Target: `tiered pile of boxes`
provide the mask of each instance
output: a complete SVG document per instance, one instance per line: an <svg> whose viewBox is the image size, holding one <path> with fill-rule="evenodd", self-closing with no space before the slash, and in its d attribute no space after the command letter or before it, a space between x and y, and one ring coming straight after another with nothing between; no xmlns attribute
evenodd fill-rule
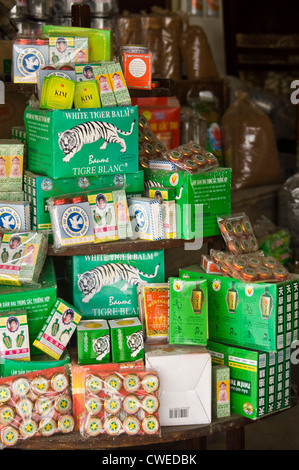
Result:
<svg viewBox="0 0 299 470"><path fill-rule="evenodd" d="M24 114L24 130L12 129L13 140L0 143L1 184L18 181L18 185L4 191L24 191L19 200L1 201L0 223L2 231L0 281L0 430L2 447L12 446L27 438L77 431L85 436L152 434L159 436L163 425L208 424L215 417L229 416L231 411L254 418L290 405L289 347L297 332L297 283L288 279L281 283L250 283L232 279L209 259L206 266L214 264L215 272L211 274L199 267L183 267L176 277L165 278L164 251L158 249L129 252L125 241L139 239L149 241L176 238L194 241L220 234L219 218L230 214L230 169L220 167L215 157L196 142L188 142L168 148L155 133L140 108L132 103L121 64L111 59L112 41L111 31L45 25L43 38L17 38L14 44L13 77L15 82L38 83L39 102L32 100ZM63 275L67 285L62 298L58 295L56 267L52 257L46 256L48 244L63 263ZM113 253L113 243L105 251L105 242L123 240L123 251ZM92 254L78 255L75 248L92 246ZM66 249L74 249L73 256L63 256ZM13 150L17 144L22 146L22 152Z"/></svg>

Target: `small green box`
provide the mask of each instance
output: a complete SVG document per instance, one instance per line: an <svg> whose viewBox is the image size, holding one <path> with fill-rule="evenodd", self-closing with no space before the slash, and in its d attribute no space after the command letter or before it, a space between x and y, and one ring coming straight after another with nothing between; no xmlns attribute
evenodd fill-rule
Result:
<svg viewBox="0 0 299 470"><path fill-rule="evenodd" d="M110 320L108 321L110 329L112 362L116 363L123 362L129 362L144 359L144 347L142 326L140 320L137 318L126 318L128 319Z"/></svg>
<svg viewBox="0 0 299 470"><path fill-rule="evenodd" d="M78 364L94 364L110 362L110 332L108 322L104 320L84 320L79 322L77 329L77 338L78 360Z"/></svg>
<svg viewBox="0 0 299 470"><path fill-rule="evenodd" d="M55 178L65 178L100 175L133 173L139 171L138 148L138 106L106 108L75 109L61 110L62 109L46 110L26 108L24 115L24 119L26 131L28 170L40 174Z"/></svg>
<svg viewBox="0 0 299 470"><path fill-rule="evenodd" d="M175 172L163 170L153 170L144 168L146 186L167 187L171 187L175 188L176 207L176 221L177 237L183 239L191 239L219 235L220 233L216 217L231 213L231 170L227 168L220 168L192 175L187 172L179 170Z"/></svg>
<svg viewBox="0 0 299 470"><path fill-rule="evenodd" d="M248 283L228 277L205 273L200 267L192 266L180 270L180 277L188 276L193 279L202 278L207 280L207 284L209 300L209 338L212 340L263 351L276 352L290 346L292 342L298 339L298 304L299 278L292 274L289 281L274 283Z"/></svg>
<svg viewBox="0 0 299 470"><path fill-rule="evenodd" d="M208 309L207 286L206 279L196 280L170 277L168 281L169 283L169 343L172 344L200 345L204 346L207 344L208 330L208 322L207 313Z"/></svg>
<svg viewBox="0 0 299 470"><path fill-rule="evenodd" d="M290 406L290 388L291 384L290 375L290 347L282 350L275 354L279 363L276 374L272 375L269 373L270 353L238 347L228 345L212 341L208 341L208 348L210 352L213 365L227 365L230 369L230 386L231 408L232 412L252 419L256 419L271 413L273 411L286 408Z"/></svg>
<svg viewBox="0 0 299 470"><path fill-rule="evenodd" d="M65 277L69 283L69 293L70 301L82 314L82 319L114 319L126 317L139 317L139 312L137 294L137 283L146 282L156 283L165 282L164 250L153 251L96 255L84 255L68 257L66 266L67 272Z"/></svg>

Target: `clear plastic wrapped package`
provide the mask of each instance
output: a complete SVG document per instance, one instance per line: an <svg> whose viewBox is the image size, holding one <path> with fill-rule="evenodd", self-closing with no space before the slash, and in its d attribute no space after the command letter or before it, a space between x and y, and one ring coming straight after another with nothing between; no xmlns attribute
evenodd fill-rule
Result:
<svg viewBox="0 0 299 470"><path fill-rule="evenodd" d="M48 237L46 233L42 232L29 231L27 232L12 232L3 234L0 249L0 284L13 285L21 286L22 285L37 285L39 281L39 277L46 259L48 243Z"/></svg>
<svg viewBox="0 0 299 470"><path fill-rule="evenodd" d="M217 217L217 222L221 233L228 248L230 252L236 254L240 254L256 252L258 249L258 243L256 238L250 221L248 217L245 213L234 214L225 216Z"/></svg>
<svg viewBox="0 0 299 470"><path fill-rule="evenodd" d="M247 282L281 282L286 281L289 277L289 272L277 259L272 256L264 256L264 252L260 251L254 253L240 254L235 254L218 250L211 249L210 254L212 259L216 264L222 273L226 276L241 280Z"/></svg>
<svg viewBox="0 0 299 470"><path fill-rule="evenodd" d="M141 363L137 363L132 366L116 364L104 365L72 366L74 411L77 418L76 427L84 438L105 434L113 438L125 433L130 436L137 435L160 435L159 410L159 379L156 371L146 370Z"/></svg>
<svg viewBox="0 0 299 470"><path fill-rule="evenodd" d="M25 374L0 378L0 448L12 447L20 441L34 437L49 437L57 433L67 434L73 431L75 423L73 415L73 404L69 377L65 367L61 366L50 369L45 369L41 371L29 372Z"/></svg>

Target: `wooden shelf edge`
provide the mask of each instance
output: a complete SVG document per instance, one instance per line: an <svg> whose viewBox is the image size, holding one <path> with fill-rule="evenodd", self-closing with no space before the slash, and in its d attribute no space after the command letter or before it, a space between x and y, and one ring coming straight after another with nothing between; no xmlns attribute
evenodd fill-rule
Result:
<svg viewBox="0 0 299 470"><path fill-rule="evenodd" d="M107 242L90 244L74 246L74 247L63 248L60 250L55 249L52 244L48 246L48 256L64 256L108 254L110 253L135 252L159 250L167 249L182 248L184 247L188 250L199 250L203 244L212 242L214 240L219 238L219 236L204 237L201 244L201 238L197 241L193 240L173 239L163 239L155 241L138 239L136 240L128 240Z"/></svg>

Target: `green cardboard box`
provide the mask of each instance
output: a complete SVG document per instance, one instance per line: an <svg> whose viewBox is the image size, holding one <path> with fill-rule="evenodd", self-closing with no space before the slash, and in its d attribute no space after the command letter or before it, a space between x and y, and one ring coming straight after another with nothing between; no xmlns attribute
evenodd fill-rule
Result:
<svg viewBox="0 0 299 470"><path fill-rule="evenodd" d="M208 320L207 316L208 308L207 283L204 279L199 280L170 277L168 280L169 284L169 343L174 344L199 345L206 346L208 335Z"/></svg>
<svg viewBox="0 0 299 470"><path fill-rule="evenodd" d="M39 281L39 287L33 288L30 286L10 286L0 285L0 313L9 310L26 309L28 322L30 349L31 354L40 354L39 350L33 346L33 342L48 316L57 298L57 288L55 271L52 258L48 257L45 262Z"/></svg>
<svg viewBox="0 0 299 470"><path fill-rule="evenodd" d="M145 168L145 185L152 186L172 187L175 188L177 238L185 239L189 239L213 236L221 234L217 222L217 216L228 214L231 212L231 170L227 168L219 168L206 172L191 175L188 172L180 171L153 170Z"/></svg>
<svg viewBox="0 0 299 470"><path fill-rule="evenodd" d="M65 194L74 194L96 190L102 190L106 188L117 189L125 189L127 196L136 195L142 195L144 184L144 175L142 170L134 173L112 175L101 175L89 177L78 177L54 179L33 173L26 170L24 177L24 188L26 195L26 200L31 202L32 212L32 226L34 230L51 230L51 220L47 202L48 198Z"/></svg>
<svg viewBox="0 0 299 470"><path fill-rule="evenodd" d="M144 347L142 325L138 318L126 318L128 319L108 320L111 338L111 348L112 362L116 363L136 361L144 358Z"/></svg>
<svg viewBox="0 0 299 470"><path fill-rule="evenodd" d="M134 173L139 170L138 151L138 110L136 106L126 107L78 109L58 110L46 110L26 108L24 115L26 134L28 166L27 170L54 178L65 178L114 174Z"/></svg>
<svg viewBox="0 0 299 470"><path fill-rule="evenodd" d="M70 357L69 353L66 349L59 360L55 360L51 358L46 354L42 354L36 355L29 361L25 361L3 360L0 364L0 377L5 377L13 375L19 375L24 374L30 372L37 371L50 368L59 367L65 364L70 364Z"/></svg>
<svg viewBox="0 0 299 470"><path fill-rule="evenodd" d="M165 281L164 257L164 250L141 252L91 255L67 257L67 273L65 277L69 283L70 302L82 313L82 319L113 319L127 317L134 317L139 315L137 292L137 283L144 282L150 282L157 283Z"/></svg>
<svg viewBox="0 0 299 470"><path fill-rule="evenodd" d="M77 339L78 361L79 364L94 364L110 362L110 332L108 322L105 320L81 320L77 327Z"/></svg>
<svg viewBox="0 0 299 470"><path fill-rule="evenodd" d="M230 369L230 387L231 409L232 412L252 419L256 419L271 413L276 410L286 408L290 406L290 348L286 348L275 354L277 362L280 364L273 375L269 374L270 362L269 363L270 353L232 346L212 341L208 341L208 349L211 355L213 365L227 365Z"/></svg>
<svg viewBox="0 0 299 470"><path fill-rule="evenodd" d="M199 266L192 266L180 270L180 277L203 278L207 280L209 303L209 338L212 340L263 351L276 352L290 346L293 341L298 339L298 304L299 278L291 275L291 280L277 283L247 283L231 278L214 274L207 274Z"/></svg>

